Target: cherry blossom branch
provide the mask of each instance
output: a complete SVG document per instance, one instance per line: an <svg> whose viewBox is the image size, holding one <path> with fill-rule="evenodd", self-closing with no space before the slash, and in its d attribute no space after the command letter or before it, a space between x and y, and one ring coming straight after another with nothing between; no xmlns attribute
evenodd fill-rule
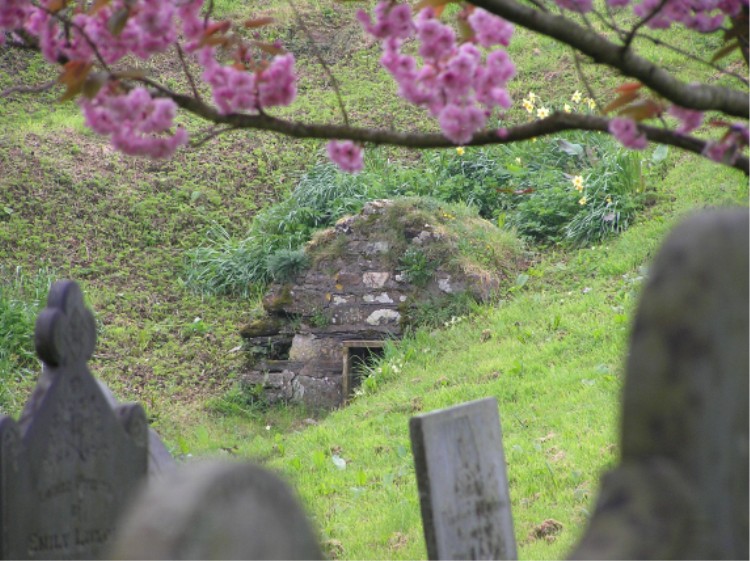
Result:
<svg viewBox="0 0 750 561"><path fill-rule="evenodd" d="M35 86L14 86L0 92L0 98L8 97L14 93L29 94L41 93L53 89L58 83L57 79Z"/></svg>
<svg viewBox="0 0 750 561"><path fill-rule="evenodd" d="M473 0L474 4L521 26L569 45L590 57L596 62L619 70L624 74L636 79L651 89L679 106L703 111L714 110L722 112L727 115L747 119L750 115L747 93L720 87L702 84L688 84L677 79L664 69L635 54L631 50L612 42L576 23L569 18L541 12L523 5L514 0Z"/></svg>
<svg viewBox="0 0 750 561"><path fill-rule="evenodd" d="M331 140L344 138L359 142L381 145L390 145L421 149L430 148L447 148L456 145L440 133L417 133L316 123L304 123L282 119L266 114L253 115L236 113L222 115L216 109L193 98L173 92L146 78L139 80L155 88L170 98L183 109L215 124L225 124L236 129L250 129L270 131L296 138L313 138ZM517 142L570 130L600 131L609 134L610 118L572 113L555 112L547 118L501 130L494 129L477 132L467 146L479 146ZM666 129L640 124L640 131L651 141L676 147L702 156L708 145L707 141ZM747 157L739 155L730 165L750 176L750 162Z"/></svg>

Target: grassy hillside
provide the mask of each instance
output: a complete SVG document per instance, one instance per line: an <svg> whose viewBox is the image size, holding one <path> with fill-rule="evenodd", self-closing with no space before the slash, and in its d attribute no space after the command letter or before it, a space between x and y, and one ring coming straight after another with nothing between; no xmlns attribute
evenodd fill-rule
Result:
<svg viewBox="0 0 750 561"><path fill-rule="evenodd" d="M651 205L621 237L578 250L555 247L534 253L534 263L498 303L436 330L419 330L388 351L351 406L324 416L295 407L268 409L250 406L235 381L244 364L239 329L251 316L254 299L201 294L186 286L186 252L207 243L208 229L219 226L235 237L245 236L257 211L286 196L309 166L324 159L322 143L287 139L253 132L221 136L168 162L139 161L113 152L104 140L85 130L74 104L54 104L58 91L32 97L15 96L0 100L0 313L2 335L22 325L9 356L0 355L2 413L17 414L39 368L28 354L34 317L50 279L71 278L79 281L98 320L99 340L91 369L109 384L121 400L139 400L173 452L181 458L214 455L251 458L279 470L293 482L316 521L330 555L342 558L425 558L407 427L411 415L481 397L495 396L500 404L520 557L534 559L562 557L586 522L601 471L616 462L618 398L631 314L650 258L665 234L680 214L705 205L747 203L747 178L699 159L671 153L662 174L651 175ZM313 1L296 3L339 83L352 120L361 125L434 128L420 112L394 101L395 86L377 69L378 47L365 39L350 17L357 5ZM521 71L512 88L517 101L533 90L548 105L561 106L575 90L583 90L570 53L549 40L520 33L510 50ZM263 9L278 14L280 24L266 33L285 41L301 60L300 102L282 113L314 120L339 119L331 84L320 70L315 53L286 3L270 2ZM0 50L0 91L18 80L39 84L54 76L36 57ZM654 55L686 78L697 74L694 68L649 46ZM430 156L385 149L380 156L418 166ZM561 522L563 531L547 539L528 538L548 518ZM674 35L679 45L698 53L711 52L710 40L691 44L689 36ZM616 76L595 74L585 66L598 93L616 84ZM251 13L252 5L227 0L216 5L227 13ZM178 83L181 78L165 61L157 61L152 70ZM518 106L508 114L512 122L529 118ZM331 461L334 454L347 460L343 471ZM200 123L185 121L196 132Z"/></svg>

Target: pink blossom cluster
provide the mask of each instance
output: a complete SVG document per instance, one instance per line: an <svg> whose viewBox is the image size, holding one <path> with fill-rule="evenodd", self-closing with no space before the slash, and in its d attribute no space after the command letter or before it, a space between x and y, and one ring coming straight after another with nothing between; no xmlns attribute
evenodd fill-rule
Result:
<svg viewBox="0 0 750 561"><path fill-rule="evenodd" d="M86 123L90 128L99 134L110 136L113 146L125 154L158 158L170 157L179 146L186 144L188 135L183 128L177 128L175 133L170 135L160 135L171 129L176 112L176 105L171 99L153 98L145 88L139 87L125 93L119 92L115 83L104 85L97 95L90 99L83 97L79 102L82 108Z"/></svg>
<svg viewBox="0 0 750 561"><path fill-rule="evenodd" d="M399 94L411 103L426 107L437 120L444 135L457 144L467 144L476 132L485 126L488 118L496 107L510 108L511 100L505 86L515 74L515 66L505 50L496 50L489 53L483 62L483 55L471 41L459 45L453 28L440 22L431 8L421 10L415 20L411 19L408 5L382 1L375 8L375 22L363 10L357 15L367 31L382 41L383 54L380 63L393 76L399 87ZM508 22L478 7L468 16L467 21L474 32L476 42L485 47L508 45L513 33L513 26ZM415 57L402 53L403 42L415 35L419 42L418 52L424 64L420 67Z"/></svg>
<svg viewBox="0 0 750 561"><path fill-rule="evenodd" d="M3 30L14 30L22 27L30 14L31 8L31 3L27 0L0 0L0 43L1 45L4 37Z"/></svg>
<svg viewBox="0 0 750 561"><path fill-rule="evenodd" d="M739 14L743 6L747 6L747 0L643 0L633 6L634 13L642 19L649 18L646 25L653 29L667 29L674 23L679 23L691 29L705 33L714 32L722 26L727 16L733 17ZM583 13L590 12L593 8L593 0L555 0L556 4L563 9ZM631 3L631 0L607 0L607 4L612 7L624 7Z"/></svg>
<svg viewBox="0 0 750 561"><path fill-rule="evenodd" d="M680 124L676 130L679 133L687 134L699 128L704 118L704 113L700 111L684 108L673 104L668 110L668 113L679 120Z"/></svg>
<svg viewBox="0 0 750 561"><path fill-rule="evenodd" d="M175 45L179 36L184 42L184 51L193 54L203 69L203 79L211 86L214 100L222 115L238 111L258 111L263 108L290 104L296 96L296 76L293 55L284 54L246 64L252 71L243 67L249 60L231 66L219 63L217 50L205 39L215 33L225 33L230 24L217 23L202 15L203 0L114 0L87 12L76 9L53 13L52 0L40 0L36 5L27 0L0 0L0 37L19 28L38 38L42 54L49 62L74 61L81 63L94 63L100 60L109 65L130 54L146 59ZM175 106L165 100L145 101L146 91L139 88L126 95L110 86L101 89L95 98L81 102L89 126L99 133L111 135L112 143L126 153L164 157L186 142L187 134L182 128L171 136L165 133L170 128ZM133 109L138 105L139 111L130 116L122 107ZM122 120L122 126L117 127L113 119Z"/></svg>
<svg viewBox="0 0 750 561"><path fill-rule="evenodd" d="M361 145L348 140L341 141L337 140L332 140L327 145L327 153L330 159L344 171L351 172L357 172L362 170L363 166L363 151Z"/></svg>
<svg viewBox="0 0 750 561"><path fill-rule="evenodd" d="M25 30L39 38L41 50L47 60L54 63L61 58L82 61L94 60L94 44L101 58L108 64L116 62L131 53L143 59L164 51L175 42L177 35L174 19L175 3L158 0L114 0L93 13L77 13L71 17L72 26L63 25L47 8L51 0L42 0L40 7L32 6L29 10L29 16L24 24Z"/></svg>
<svg viewBox="0 0 750 561"><path fill-rule="evenodd" d="M636 122L628 118L618 117L611 120L608 127L610 133L622 144L628 148L636 150L641 150L645 149L648 143L647 137L639 129Z"/></svg>
<svg viewBox="0 0 750 561"><path fill-rule="evenodd" d="M735 123L730 126L728 132L718 141L711 141L707 143L703 152L705 156L715 161L731 165L735 163L742 151L750 142L750 135L747 123Z"/></svg>

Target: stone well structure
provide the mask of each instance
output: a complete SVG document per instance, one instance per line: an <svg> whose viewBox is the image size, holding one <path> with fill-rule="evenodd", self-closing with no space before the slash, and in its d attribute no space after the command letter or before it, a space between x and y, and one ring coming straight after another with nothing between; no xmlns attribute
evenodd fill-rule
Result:
<svg viewBox="0 0 750 561"><path fill-rule="evenodd" d="M498 271L489 272L478 267L471 267L471 272L463 271L448 259L456 244L450 232L439 223L427 223L423 213L410 214L392 200L369 202L359 214L342 219L333 227L318 234L305 250L312 264L291 283L271 285L263 303L266 315L241 329L251 357L249 369L243 376L243 382L263 389L264 397L271 402L280 401L303 402L313 407L330 408L343 404L357 383L351 364L371 352L379 353L385 339L399 339L414 307L428 301L434 305L465 292L481 302L496 291L505 275ZM399 259L410 247L430 256L430 279L418 285L411 282Z"/></svg>

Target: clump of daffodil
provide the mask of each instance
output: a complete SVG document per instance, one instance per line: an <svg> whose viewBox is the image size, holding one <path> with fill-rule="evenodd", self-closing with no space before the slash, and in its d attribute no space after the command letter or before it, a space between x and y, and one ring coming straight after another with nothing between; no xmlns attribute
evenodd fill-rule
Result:
<svg viewBox="0 0 750 561"><path fill-rule="evenodd" d="M464 148L459 146L459 147L456 148L456 151L459 156L463 156L465 154L465 150Z"/></svg>
<svg viewBox="0 0 750 561"><path fill-rule="evenodd" d="M587 197L585 196L584 196L579 199L578 204L583 206L586 205L587 201Z"/></svg>
<svg viewBox="0 0 750 561"><path fill-rule="evenodd" d="M522 103L523 108L530 114L534 111L534 102L528 99L524 99Z"/></svg>
<svg viewBox="0 0 750 561"><path fill-rule="evenodd" d="M573 94L571 98L571 100L575 103L580 103L582 99L582 95L580 91L576 90Z"/></svg>
<svg viewBox="0 0 750 561"><path fill-rule="evenodd" d="M596 104L595 100L589 97L585 97L583 101L587 104L590 110L594 110L596 108Z"/></svg>
<svg viewBox="0 0 750 561"><path fill-rule="evenodd" d="M576 191L581 192L583 191L584 185L583 179L582 176L578 175L572 178L572 182L574 187Z"/></svg>
<svg viewBox="0 0 750 561"><path fill-rule="evenodd" d="M550 112L545 106L541 107L537 110L537 117L541 118L541 119L545 118L549 116Z"/></svg>

